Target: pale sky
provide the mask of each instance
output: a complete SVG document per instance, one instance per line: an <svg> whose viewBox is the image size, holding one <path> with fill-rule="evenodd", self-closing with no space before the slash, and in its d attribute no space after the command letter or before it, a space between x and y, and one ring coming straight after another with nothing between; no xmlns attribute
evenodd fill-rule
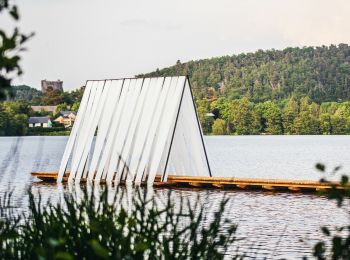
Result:
<svg viewBox="0 0 350 260"><path fill-rule="evenodd" d="M175 0L102 0L98 1L86 0L17 0L22 19L19 24L21 29L26 32L34 31L37 35L27 44L28 50L23 57L22 64L25 74L15 83L23 83L40 89L40 79L54 80L59 79L64 80L64 90L71 90L85 84L86 79L97 79L127 77L172 65L179 59L183 62L196 59L235 54L263 49L280 49L290 46L312 46L345 43L350 43L350 0ZM9 28L8 18L4 23L2 17L0 22Z"/></svg>

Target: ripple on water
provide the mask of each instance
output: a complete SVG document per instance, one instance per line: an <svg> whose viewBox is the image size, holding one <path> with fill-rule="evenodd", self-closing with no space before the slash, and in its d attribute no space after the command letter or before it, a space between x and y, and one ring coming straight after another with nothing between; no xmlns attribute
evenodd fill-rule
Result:
<svg viewBox="0 0 350 260"><path fill-rule="evenodd" d="M243 239L238 242L239 252L249 252L249 256L255 258L282 259L295 259L310 254L313 244L321 238L320 226L327 225L333 226L347 223L347 217L344 212L338 209L335 204L320 196L300 194L234 191L180 189L173 192L175 201L179 201L182 196L194 200L199 196L202 206L208 213L219 207L220 200L225 196L229 201L224 215L238 224L237 236ZM347 149L350 145L350 138L346 136L294 136L290 137L280 136L251 136L249 137L206 137L207 149L213 172L215 176L226 176L297 179L316 179L321 178L314 169L315 162L323 162L332 167L342 165L346 172L350 170L350 154ZM35 191L40 190L44 196L58 197L60 188L53 184L42 184L30 176L30 171L57 171L63 153L67 137L1 137L0 142L0 193L8 191L10 186L14 191L14 200L19 207L26 208L25 192L28 187L32 185ZM234 254L238 248L232 248L230 252Z"/></svg>

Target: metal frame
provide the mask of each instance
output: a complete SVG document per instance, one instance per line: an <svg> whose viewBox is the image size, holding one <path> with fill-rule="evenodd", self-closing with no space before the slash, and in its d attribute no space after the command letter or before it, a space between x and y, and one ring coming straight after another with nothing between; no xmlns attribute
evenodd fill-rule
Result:
<svg viewBox="0 0 350 260"><path fill-rule="evenodd" d="M165 166L164 171L162 177L162 182L164 182L166 172L170 155L174 137L177 125L179 115L182 103L184 93L186 85L186 82L188 82L189 87L192 101L196 116L197 125L200 133L202 145L203 147L207 165L210 177L212 177L211 169L210 166L205 146L204 142L203 133L200 123L195 103L194 101L192 89L188 75L184 76L186 77L183 88L179 105L177 113L176 119L169 149Z"/></svg>
<svg viewBox="0 0 350 260"><path fill-rule="evenodd" d="M212 176L211 170L210 166L206 150L204 142L203 133L201 125L199 119L198 114L194 100L191 84L188 75L186 75L186 79L187 81L188 79L189 87L191 94L193 105L194 107L197 120L198 128L199 126L200 134L204 151L208 168L210 176L211 178Z"/></svg>
<svg viewBox="0 0 350 260"><path fill-rule="evenodd" d="M167 168L170 155L172 146L173 144L173 140L174 138L177 125L178 119L180 112L182 102L185 89L187 78L186 76L181 94L181 96L180 100L176 117L173 131L171 139L169 148L165 165L162 177L162 182L164 182L165 174L166 174L166 170Z"/></svg>

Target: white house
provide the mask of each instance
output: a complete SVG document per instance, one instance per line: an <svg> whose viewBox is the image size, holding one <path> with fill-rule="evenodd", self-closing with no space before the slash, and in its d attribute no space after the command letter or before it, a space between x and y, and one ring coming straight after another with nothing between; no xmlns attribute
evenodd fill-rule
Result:
<svg viewBox="0 0 350 260"><path fill-rule="evenodd" d="M52 123L49 117L29 117L28 122L29 127L40 127L47 128L52 127Z"/></svg>

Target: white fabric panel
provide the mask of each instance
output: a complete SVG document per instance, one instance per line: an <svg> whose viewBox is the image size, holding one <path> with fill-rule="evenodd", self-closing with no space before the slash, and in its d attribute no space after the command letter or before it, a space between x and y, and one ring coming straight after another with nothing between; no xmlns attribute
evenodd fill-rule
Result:
<svg viewBox="0 0 350 260"><path fill-rule="evenodd" d="M89 122L88 127L86 130L87 134L85 139L84 140L84 146L79 165L76 173L75 180L77 182L79 182L85 167L87 163L87 158L91 149L92 142L96 131L97 125L100 119L101 113L104 107L108 91L104 88L105 81L99 81L97 87L96 95L94 103L89 118L90 118Z"/></svg>
<svg viewBox="0 0 350 260"><path fill-rule="evenodd" d="M114 112L114 114L112 118L112 122L109 133L108 133L106 142L96 175L94 180L99 182L104 172L107 172L109 163L110 162L110 158L117 135L118 129L120 125L120 119L122 114L124 110L124 106L127 101L126 101L129 90L130 83L130 79L125 79L127 80L124 80L120 96L119 101Z"/></svg>
<svg viewBox="0 0 350 260"><path fill-rule="evenodd" d="M185 87L185 89L178 120L176 128L172 147L171 148L168 165L164 180L165 181L168 174L184 175L189 176L210 176L210 172L205 153L205 148L202 143L201 132L197 119L196 112L192 98L188 81Z"/></svg>
<svg viewBox="0 0 350 260"><path fill-rule="evenodd" d="M161 77L157 78L148 78L92 81L88 81L78 114L66 147L60 167L58 181L61 181L68 163L69 158L72 158L70 179L79 182L82 177L98 182L102 179L111 182L119 183L120 181L133 182L138 184L145 180L150 184L154 182L155 176L159 175L165 181L168 175L210 175L210 169L208 164L200 126L196 112L190 87L186 77ZM97 129L97 135L94 142L94 136Z"/></svg>
<svg viewBox="0 0 350 260"><path fill-rule="evenodd" d="M175 114L173 114L173 121L170 125L170 130L166 139L166 143L165 143L163 152L160 163L158 167L157 172L162 176L162 180L166 180L167 175L164 173L166 173L166 169L169 158L169 153L171 149L171 145L175 145L173 143L173 137L174 139L176 125L178 121L178 117L182 106L182 101L184 93L185 86L185 82L186 78L182 77L183 80L180 82L178 82L177 91L177 96L176 101L173 101L176 103L176 107ZM181 164L180 160L177 164Z"/></svg>
<svg viewBox="0 0 350 260"><path fill-rule="evenodd" d="M91 153L89 153L86 163L86 167L85 165L83 173L82 176L82 178L87 178L89 166L90 161L91 157Z"/></svg>
<svg viewBox="0 0 350 260"><path fill-rule="evenodd" d="M161 120L164 108L165 108L168 95L173 80L177 80L177 78L166 77L164 81L156 104L153 110L155 112L152 115L153 118L150 121L151 126L150 127L149 132L146 136L146 141L143 152L141 156L139 164L137 167L136 174L138 178L136 182L143 181L147 180L150 168L150 163L152 159L153 155L154 147L156 146L159 126L161 124ZM148 124L146 120L146 125Z"/></svg>
<svg viewBox="0 0 350 260"><path fill-rule="evenodd" d="M86 129L86 125L90 118L88 115L90 115L92 106L94 101L98 82L96 81L92 81L92 85L90 93L90 97L86 106L85 116L83 117L81 122L80 131L78 131L75 144L73 148L72 155L72 162L76 162L75 157L76 159L76 152L79 146L80 147L81 145L81 136L85 135L86 133L86 131L82 129ZM74 168L73 165L75 163L72 163L72 169Z"/></svg>
<svg viewBox="0 0 350 260"><path fill-rule="evenodd" d="M157 123L161 114L159 109L160 103L162 88L164 83L167 87L170 83L170 79L165 83L164 78L157 78L155 83L149 86L149 90L145 99L141 116L138 128L139 129L135 138L135 142L133 151L129 159L129 167L131 172L135 173L135 183L139 184L141 181L147 161L150 156L151 145L152 145L154 139Z"/></svg>
<svg viewBox="0 0 350 260"><path fill-rule="evenodd" d="M144 79L133 79L130 84L130 85L127 97L128 102L125 106L125 110L120 119L120 126L117 133L117 137L110 159L109 167L108 168L107 181L112 181L114 173L117 169L116 175L120 180L122 172L117 170L118 166L125 163L126 158L126 154L128 151L128 147L125 147L128 139L128 136L132 135L132 129L131 129L137 115L135 117L135 112L141 91L141 87Z"/></svg>
<svg viewBox="0 0 350 260"><path fill-rule="evenodd" d="M76 142L76 147L74 148L74 152L72 158L72 164L71 171L69 176L69 180L72 181L75 177L80 161L81 156L84 148L85 143L84 141L87 137L89 127L88 127L91 121L89 120L90 118L91 112L96 96L98 82L94 81L93 84L90 96L90 98L87 105L86 111L86 115L83 119L81 129L82 129L78 134Z"/></svg>
<svg viewBox="0 0 350 260"><path fill-rule="evenodd" d="M123 80L114 80L112 81L107 81L105 86L111 85L109 91L106 102L105 108L102 114L102 117L98 127L95 149L92 158L88 176L89 180L93 180L97 167L103 148L104 148L107 135L110 129L113 113L117 104L118 104L119 100L120 93L122 88Z"/></svg>
<svg viewBox="0 0 350 260"><path fill-rule="evenodd" d="M159 172L159 170L162 166L161 167L162 158L167 157L164 153L169 150L168 146L170 143L168 138L172 133L175 126L175 122L176 116L178 112L180 104L181 95L183 91L185 81L185 77L181 77L177 78L173 78L169 93L168 93L166 101L166 105L164 108L157 133L157 142L154 148L154 154L150 162L150 166L149 175L147 181L149 183L153 183L155 178L156 174L163 174L163 172ZM164 168L160 169L164 171Z"/></svg>
<svg viewBox="0 0 350 260"><path fill-rule="evenodd" d="M70 136L66 145L64 153L61 161L60 168L58 173L58 177L57 182L61 182L65 172L68 162L69 158L71 155L75 141L78 132L79 132L82 119L85 117L85 113L92 86L92 82L90 80L86 85L83 97L82 98L80 105L75 122L72 128Z"/></svg>
<svg viewBox="0 0 350 260"><path fill-rule="evenodd" d="M191 147L186 139L187 130L187 126L184 122L183 118L180 113L176 126L173 144L172 146L165 178L166 179L168 175L188 175L185 173L192 173L191 166L191 162L189 152L187 149ZM182 105L183 107L183 102Z"/></svg>
<svg viewBox="0 0 350 260"><path fill-rule="evenodd" d="M150 78L142 80L143 82L140 95L139 95L135 105L135 109L132 116L131 123L127 132L127 135L124 141L123 148L121 154L122 160L118 160L116 181L124 180L128 179L129 181L133 181L135 173L134 171L130 169L130 158L132 153L132 156L137 156L136 151L134 151L135 141L138 130L142 112L144 107L146 97L150 88L153 88L154 84L157 80L155 78L151 79ZM139 87L137 85L136 89Z"/></svg>

